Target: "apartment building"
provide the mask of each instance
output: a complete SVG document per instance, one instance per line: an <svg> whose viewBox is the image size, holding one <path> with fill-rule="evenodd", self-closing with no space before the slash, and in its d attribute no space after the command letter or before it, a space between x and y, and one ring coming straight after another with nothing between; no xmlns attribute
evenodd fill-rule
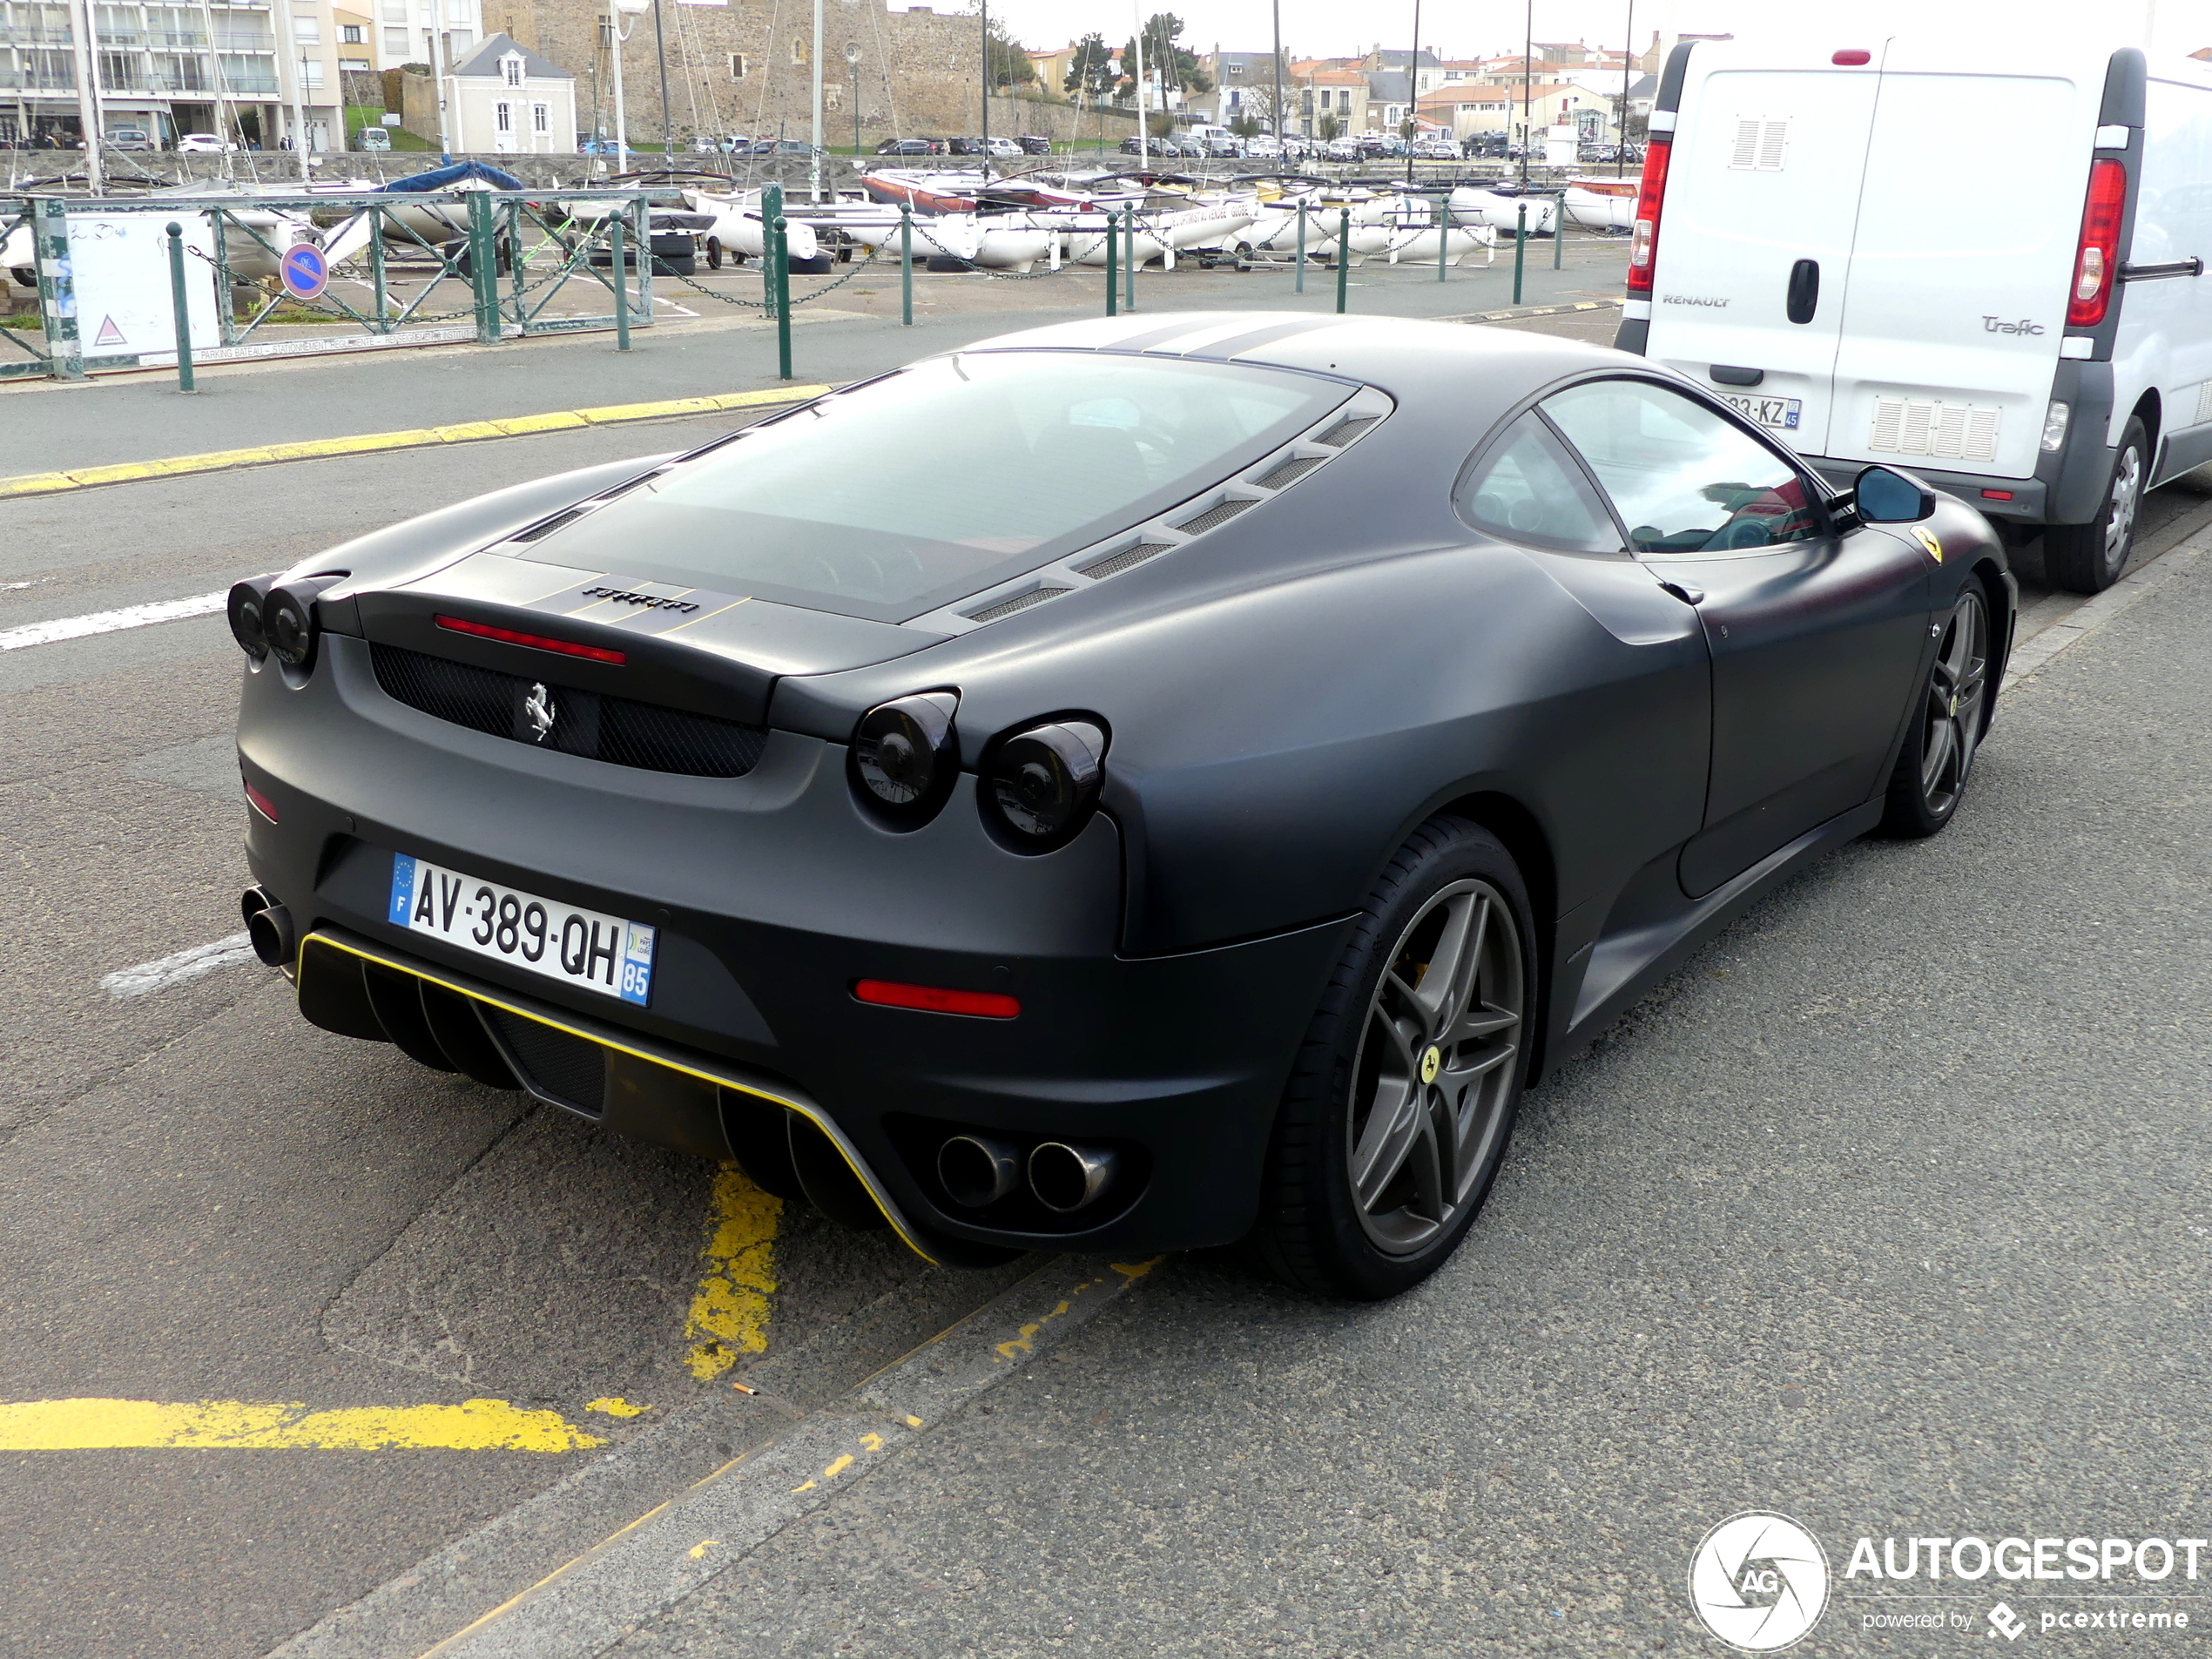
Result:
<svg viewBox="0 0 2212 1659"><path fill-rule="evenodd" d="M300 142L315 152L341 147L345 141L344 72L429 60L429 37L438 33L441 66L471 53L481 36L479 0L353 0L355 7L375 6L377 15L339 7L331 0L81 0L77 5L38 0L0 0L0 138L78 148L83 141L80 32L89 24L97 38L90 56L91 89L102 133L141 131L164 148L189 133L218 133L245 147L273 152ZM295 100L305 132L293 132Z"/></svg>

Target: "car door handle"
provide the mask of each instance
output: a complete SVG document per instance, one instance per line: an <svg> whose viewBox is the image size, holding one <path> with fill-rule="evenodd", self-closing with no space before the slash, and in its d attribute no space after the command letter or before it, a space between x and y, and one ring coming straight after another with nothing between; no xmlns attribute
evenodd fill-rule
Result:
<svg viewBox="0 0 2212 1659"><path fill-rule="evenodd" d="M1662 580L1659 584L1662 589L1683 603L1693 607L1701 604L1705 597L1705 590L1692 584L1671 580Z"/></svg>
<svg viewBox="0 0 2212 1659"><path fill-rule="evenodd" d="M1789 280L1786 299L1786 314L1791 323L1803 325L1811 321L1817 307L1819 287L1819 266L1816 260L1802 258L1793 265Z"/></svg>

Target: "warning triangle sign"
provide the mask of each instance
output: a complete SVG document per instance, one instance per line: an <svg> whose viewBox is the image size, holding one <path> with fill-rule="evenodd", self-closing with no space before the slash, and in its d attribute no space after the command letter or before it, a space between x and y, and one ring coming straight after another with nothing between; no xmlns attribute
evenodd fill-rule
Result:
<svg viewBox="0 0 2212 1659"><path fill-rule="evenodd" d="M105 315L94 342L98 347L118 346L127 343L125 336L115 322L111 315Z"/></svg>

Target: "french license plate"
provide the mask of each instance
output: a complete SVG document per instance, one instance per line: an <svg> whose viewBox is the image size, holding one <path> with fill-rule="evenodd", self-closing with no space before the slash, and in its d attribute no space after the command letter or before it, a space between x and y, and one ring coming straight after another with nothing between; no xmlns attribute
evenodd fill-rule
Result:
<svg viewBox="0 0 2212 1659"><path fill-rule="evenodd" d="M514 890L401 853L395 853L388 911L391 924L567 984L644 1007L649 1001L657 936L655 927Z"/></svg>
<svg viewBox="0 0 2212 1659"><path fill-rule="evenodd" d="M1794 431L1799 428L1802 409L1802 400L1792 398L1776 398L1722 393L1722 399L1758 424L1773 430Z"/></svg>

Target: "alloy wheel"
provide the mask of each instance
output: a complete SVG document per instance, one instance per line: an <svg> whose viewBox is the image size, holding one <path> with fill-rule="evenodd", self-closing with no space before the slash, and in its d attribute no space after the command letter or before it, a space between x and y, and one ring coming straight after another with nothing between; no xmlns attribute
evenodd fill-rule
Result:
<svg viewBox="0 0 2212 1659"><path fill-rule="evenodd" d="M1452 1228L1480 1191L1482 1177L1507 1124L1525 1007L1525 974L1518 930L1506 900L1488 882L1472 879L1453 882L1431 897L1399 936L1367 1008L1354 1069L1347 1134L1352 1194L1361 1225L1374 1245L1391 1255L1412 1255Z"/></svg>
<svg viewBox="0 0 2212 1659"><path fill-rule="evenodd" d="M1987 657L1987 616L1980 596L1971 589L1959 596L1942 638L1928 687L1921 750L1920 786L1929 813L1939 819L1952 809L1966 782L1978 742L1986 691Z"/></svg>
<svg viewBox="0 0 2212 1659"><path fill-rule="evenodd" d="M2143 467L2141 451L2132 443L2124 447L2116 464L2110 488L2103 552L2107 570L2116 580L2128 555L2141 494Z"/></svg>

